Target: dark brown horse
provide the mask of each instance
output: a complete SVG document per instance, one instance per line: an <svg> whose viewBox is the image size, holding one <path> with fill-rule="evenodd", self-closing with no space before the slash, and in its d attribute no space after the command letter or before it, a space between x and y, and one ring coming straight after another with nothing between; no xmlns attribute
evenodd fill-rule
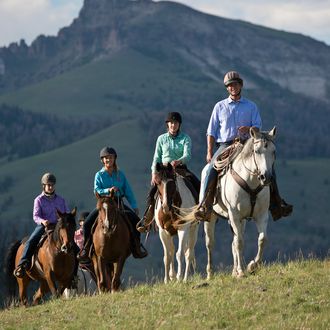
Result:
<svg viewBox="0 0 330 330"><path fill-rule="evenodd" d="M21 278L17 278L20 300L22 304L26 305L28 301L27 298L27 289L28 285L31 280L38 281L40 285L33 298L33 305L38 304L41 298L50 291L54 296L58 296L63 293L64 289L70 286L73 277L75 261L74 244L74 233L76 225L75 222L76 208L69 213L62 213L57 211L59 218L53 231L50 231L47 237L43 242L41 246L34 256L31 268L27 270L25 275ZM7 274L12 274L14 269L20 260L24 247L24 240L11 246L6 263L7 267Z"/></svg>
<svg viewBox="0 0 330 330"><path fill-rule="evenodd" d="M131 253L130 244L130 233L128 225L129 220L123 212L123 211L119 209L113 195L105 197L100 197L97 193L97 208L99 212L94 232L93 233L93 243L94 247L92 251L92 258L96 276L98 288L100 292L109 291L117 291L119 288L121 283L120 278L125 262Z"/></svg>

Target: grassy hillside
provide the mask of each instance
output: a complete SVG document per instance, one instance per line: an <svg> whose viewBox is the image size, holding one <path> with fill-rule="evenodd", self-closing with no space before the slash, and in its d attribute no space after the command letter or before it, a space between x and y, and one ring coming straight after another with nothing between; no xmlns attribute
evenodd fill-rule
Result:
<svg viewBox="0 0 330 330"><path fill-rule="evenodd" d="M192 281L185 283L173 283L166 285L159 283L152 285L143 285L128 289L123 292L114 294L104 294L91 297L81 297L66 301L60 299L47 302L40 306L28 308L13 308L0 312L1 329L46 329L157 329L218 329L222 328L231 329L328 329L330 322L330 260L321 261L312 259L309 260L292 261L285 264L277 263L265 266L254 275L239 280L232 278L230 274L224 273L217 274L215 278L207 282L199 276L195 276Z"/></svg>
<svg viewBox="0 0 330 330"><path fill-rule="evenodd" d="M0 104L5 103L38 112L49 113L66 116L97 116L101 115L114 116L121 118L141 111L174 108L178 110L189 109L188 105L192 105L193 109L197 109L198 105L202 106L202 100L209 100L211 106L217 95L218 86L214 81L207 77L195 68L176 59L175 64L169 59L161 61L142 54L133 50L125 50L106 60L94 61L42 82L30 85L17 91L0 96ZM202 88L203 92L202 98L199 93Z"/></svg>

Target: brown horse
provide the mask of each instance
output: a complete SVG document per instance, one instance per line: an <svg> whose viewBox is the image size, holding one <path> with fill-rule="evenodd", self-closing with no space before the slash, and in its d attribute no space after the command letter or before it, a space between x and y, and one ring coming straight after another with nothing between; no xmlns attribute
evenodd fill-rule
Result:
<svg viewBox="0 0 330 330"><path fill-rule="evenodd" d="M94 232L93 233L93 243L94 247L91 255L97 279L98 288L100 292L109 291L117 291L119 288L121 283L120 278L125 262L131 253L130 244L130 234L128 221L129 221L123 211L119 209L117 203L115 202L113 194L110 196L102 197L96 194L97 200L97 208L99 212Z"/></svg>
<svg viewBox="0 0 330 330"><path fill-rule="evenodd" d="M76 208L69 213L62 213L57 211L59 218L55 226L54 230L49 232L47 237L43 242L41 246L34 256L31 267L27 270L25 275L21 278L16 278L18 283L20 300L22 304L27 305L27 289L28 285L31 280L38 281L40 285L33 298L33 305L38 304L41 298L50 291L54 296L58 296L63 293L64 289L70 286L73 277L75 261L74 244L74 233L76 225L75 222ZM14 269L19 262L24 248L24 240L12 245L8 252L7 269L7 274L12 274Z"/></svg>

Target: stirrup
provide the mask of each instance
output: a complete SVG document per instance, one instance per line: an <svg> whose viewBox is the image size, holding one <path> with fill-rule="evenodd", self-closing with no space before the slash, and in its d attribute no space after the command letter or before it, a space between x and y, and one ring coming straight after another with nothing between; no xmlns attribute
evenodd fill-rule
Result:
<svg viewBox="0 0 330 330"><path fill-rule="evenodd" d="M146 227L143 225L144 226L140 226L136 228L138 232L142 233L146 233L148 231Z"/></svg>
<svg viewBox="0 0 330 330"><path fill-rule="evenodd" d="M90 258L89 257L88 252L86 248L84 248L78 253L77 258L79 262L79 263L83 263L86 264L91 262Z"/></svg>
<svg viewBox="0 0 330 330"><path fill-rule="evenodd" d="M18 278L22 278L24 277L26 273L26 269L28 268L28 262L25 262L17 266L13 273L14 276Z"/></svg>

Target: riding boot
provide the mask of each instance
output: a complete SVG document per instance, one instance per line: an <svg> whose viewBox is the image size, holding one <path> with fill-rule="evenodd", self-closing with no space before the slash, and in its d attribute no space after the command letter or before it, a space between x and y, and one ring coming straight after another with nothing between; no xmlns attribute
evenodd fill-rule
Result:
<svg viewBox="0 0 330 330"><path fill-rule="evenodd" d="M209 176L207 180L206 191L203 201L200 204L195 212L195 218L199 221L210 221L211 216L213 209L213 205L215 193L217 182L217 174L216 170L212 168Z"/></svg>
<svg viewBox="0 0 330 330"><path fill-rule="evenodd" d="M153 220L154 216L154 214L155 204L154 199L147 208L142 219L137 225L137 229L140 233L144 233L150 231L150 225ZM143 223L142 227L138 225L141 223Z"/></svg>
<svg viewBox="0 0 330 330"><path fill-rule="evenodd" d="M134 258L145 258L148 254L147 250L144 247L140 241L140 238L136 235L135 235L132 240L131 243L131 251Z"/></svg>
<svg viewBox="0 0 330 330"><path fill-rule="evenodd" d="M274 175L271 182L270 189L270 205L269 209L272 215L273 220L276 221L283 217L289 216L292 213L293 209L293 205L289 204L286 203L280 196L276 180L276 176Z"/></svg>
<svg viewBox="0 0 330 330"><path fill-rule="evenodd" d="M86 264L90 263L91 261L89 255L89 253L91 246L92 241L91 238L88 238L85 242L85 243L83 247L80 251L77 257L79 261L79 263Z"/></svg>

